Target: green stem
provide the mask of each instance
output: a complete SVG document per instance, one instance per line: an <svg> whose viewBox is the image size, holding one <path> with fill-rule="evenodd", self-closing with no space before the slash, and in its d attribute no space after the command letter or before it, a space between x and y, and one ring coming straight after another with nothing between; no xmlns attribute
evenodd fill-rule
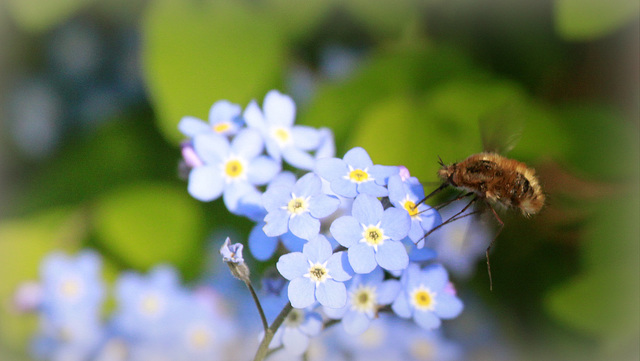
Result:
<svg viewBox="0 0 640 361"><path fill-rule="evenodd" d="M264 337L258 349L254 358L254 361L263 361L267 355L271 341L275 334L275 333L282 324L292 309L290 301L283 309L273 322L271 326L266 329Z"/></svg>
<svg viewBox="0 0 640 361"><path fill-rule="evenodd" d="M267 332L268 328L268 323L262 307L260 302L255 291L250 282L251 281L245 281L245 283L249 289L250 292L255 303L261 318L261 319L265 333Z"/></svg>

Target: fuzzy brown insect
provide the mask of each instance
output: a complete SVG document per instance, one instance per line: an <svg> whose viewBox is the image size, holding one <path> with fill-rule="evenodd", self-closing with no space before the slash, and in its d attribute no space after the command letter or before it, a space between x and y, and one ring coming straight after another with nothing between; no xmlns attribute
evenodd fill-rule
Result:
<svg viewBox="0 0 640 361"><path fill-rule="evenodd" d="M524 216L528 217L540 211L544 205L545 197L534 170L523 163L500 155L497 151L506 152L514 146L521 130L512 128L521 128L519 122L509 122L502 112L497 115L480 119L480 127L485 152L471 155L463 161L447 165L440 160L441 167L438 171L438 176L442 182L441 186L421 200L416 206L423 202L446 187L450 186L463 190L465 194L435 208L440 208L454 201L466 197L473 196L470 202L460 211L425 234L424 238L439 228L460 218L479 213L481 210L465 213L476 201L482 201L491 211L499 224L499 228L486 251L487 266L490 282L490 289L492 289L492 282L489 258L489 251L505 225L494 209L496 205L502 208L519 210Z"/></svg>

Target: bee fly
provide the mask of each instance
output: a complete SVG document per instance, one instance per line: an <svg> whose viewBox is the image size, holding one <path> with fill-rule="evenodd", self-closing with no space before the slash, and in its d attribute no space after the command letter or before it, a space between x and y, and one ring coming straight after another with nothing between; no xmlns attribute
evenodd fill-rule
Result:
<svg viewBox="0 0 640 361"><path fill-rule="evenodd" d="M507 128L496 122L480 122L485 152L472 155L460 162L447 165L440 159L439 163L441 167L438 171L438 176L443 183L415 206L420 204L449 185L464 191L462 195L437 207L441 208L452 202L470 196L474 198L460 211L425 234L424 238L441 227L458 219L481 212L477 210L465 214L464 212L479 200L488 207L499 224L499 228L486 250L487 267L490 283L490 287L492 291L492 282L489 258L489 251L505 225L493 207L497 205L502 208L519 210L523 215L527 217L540 211L545 201L545 196L533 169L521 162L507 158L497 153L498 147L494 146L497 139L496 134L501 133ZM503 140L503 151L507 151L515 141L512 135L510 145Z"/></svg>

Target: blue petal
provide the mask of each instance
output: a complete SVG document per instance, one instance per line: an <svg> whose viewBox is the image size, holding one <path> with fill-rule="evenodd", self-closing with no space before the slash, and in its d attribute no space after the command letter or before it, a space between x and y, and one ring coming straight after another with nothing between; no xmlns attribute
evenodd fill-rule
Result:
<svg viewBox="0 0 640 361"><path fill-rule="evenodd" d="M292 233L298 237L308 240L315 238L319 234L320 228L320 221L312 216L307 212L298 215L292 216L289 221L289 229Z"/></svg>
<svg viewBox="0 0 640 361"><path fill-rule="evenodd" d="M265 121L262 113L257 103L252 100L246 108L243 114L243 118L244 118L248 126L255 128L259 130L265 130Z"/></svg>
<svg viewBox="0 0 640 361"><path fill-rule="evenodd" d="M270 138L266 138L265 141L265 147L268 155L272 157L275 161L280 162L282 161L282 156L280 146L276 141Z"/></svg>
<svg viewBox="0 0 640 361"><path fill-rule="evenodd" d="M226 121L230 121L240 115L242 110L240 106L232 103L226 100L220 100L213 104L209 112L209 123L214 124Z"/></svg>
<svg viewBox="0 0 640 361"><path fill-rule="evenodd" d="M353 198L358 195L357 184L347 179L338 178L331 181L330 186L332 191L341 196L349 198Z"/></svg>
<svg viewBox="0 0 640 361"><path fill-rule="evenodd" d="M331 130L327 128L320 128L320 143L316 152L316 159L329 158L335 157L335 143L333 134Z"/></svg>
<svg viewBox="0 0 640 361"><path fill-rule="evenodd" d="M378 246L378 250L375 255L377 263L383 268L391 271L402 270L408 266L409 258L402 242L386 240L383 244Z"/></svg>
<svg viewBox="0 0 640 361"><path fill-rule="evenodd" d="M275 237L281 235L285 233L289 230L288 226L289 222L289 216L287 211L283 210L276 210L271 212L270 212L265 216L264 220L266 223L263 229L266 235L270 237Z"/></svg>
<svg viewBox="0 0 640 361"><path fill-rule="evenodd" d="M379 305L385 305L390 304L397 298L401 291L402 287L399 281L391 279L381 283L377 288L377 301Z"/></svg>
<svg viewBox="0 0 640 361"><path fill-rule="evenodd" d="M250 219L255 222L262 221L267 213L262 203L262 194L256 189L252 187L252 190L243 196L238 202L236 212L240 215L244 216Z"/></svg>
<svg viewBox="0 0 640 361"><path fill-rule="evenodd" d="M408 301L407 293L402 290L392 304L392 309L396 315L403 318L407 318L411 317L412 313L412 309Z"/></svg>
<svg viewBox="0 0 640 361"><path fill-rule="evenodd" d="M397 166L393 166L373 165L369 170L370 174L374 177L376 183L380 185L387 185L388 179L390 176L395 175L399 173L399 169Z"/></svg>
<svg viewBox="0 0 640 361"><path fill-rule="evenodd" d="M437 302L435 306L434 312L441 318L445 319L449 319L457 317L463 310L463 304L460 299L453 295L447 293L441 292L438 296L436 300Z"/></svg>
<svg viewBox="0 0 640 361"><path fill-rule="evenodd" d="M209 166L203 166L192 169L189 175L188 190L189 194L198 200L207 202L218 198L222 193L224 185L224 182L217 167Z"/></svg>
<svg viewBox="0 0 640 361"><path fill-rule="evenodd" d="M349 303L347 302L344 307L338 308L323 307L323 313L328 317L332 319L339 319L343 318L346 313L349 309Z"/></svg>
<svg viewBox="0 0 640 361"><path fill-rule="evenodd" d="M308 259L305 255L299 252L293 252L281 256L277 262L276 267L279 272L284 278L288 280L292 280L298 278L302 278L304 274L307 274L309 270L309 266Z"/></svg>
<svg viewBox="0 0 640 361"><path fill-rule="evenodd" d="M293 307L298 308L305 308L310 306L316 301L315 290L315 284L308 279L303 277L299 277L292 280L291 281L288 287L288 296L291 303Z"/></svg>
<svg viewBox="0 0 640 361"><path fill-rule="evenodd" d="M422 262L432 260L437 257L437 253L432 249L425 247L419 249L415 246L411 248L409 254L409 258L411 262Z"/></svg>
<svg viewBox="0 0 640 361"><path fill-rule="evenodd" d="M193 140L194 148L197 154L205 163L210 164L220 163L228 155L230 148L229 141L224 137L215 133L204 133L196 136Z"/></svg>
<svg viewBox="0 0 640 361"><path fill-rule="evenodd" d="M349 311L344 317L342 321L344 329L348 334L356 336L361 334L368 329L371 323L371 319L364 313L359 312L355 311Z"/></svg>
<svg viewBox="0 0 640 361"><path fill-rule="evenodd" d="M374 270L377 264L375 257L374 249L370 246L364 243L358 243L348 248L348 257L349 261L355 273L362 273L364 274L369 273Z"/></svg>
<svg viewBox="0 0 640 361"><path fill-rule="evenodd" d="M304 244L306 244L306 240L305 240L294 235L290 232L287 232L280 236L280 239L284 245L286 249L292 252L302 252Z"/></svg>
<svg viewBox="0 0 640 361"><path fill-rule="evenodd" d="M323 218L328 216L335 212L338 208L340 204L338 197L321 194L316 196L311 196L309 204L309 211L314 217L319 218Z"/></svg>
<svg viewBox="0 0 640 361"><path fill-rule="evenodd" d="M268 185L267 188L268 189L274 186L283 186L289 188L287 189L292 189L296 182L296 177L292 172L288 171L282 171L276 175Z"/></svg>
<svg viewBox="0 0 640 361"><path fill-rule="evenodd" d="M448 275L446 269L442 265L438 264L433 264L423 269L419 277L418 283L419 282L432 290L437 292L445 288L448 283Z"/></svg>
<svg viewBox="0 0 640 361"><path fill-rule="evenodd" d="M262 196L262 202L265 208L269 212L273 212L279 210L283 210L283 207L286 207L291 199L291 188L284 186L274 186L268 188L266 192Z"/></svg>
<svg viewBox="0 0 640 361"><path fill-rule="evenodd" d="M250 128L248 128L239 132L233 139L231 143L231 149L234 154L241 156L245 159L250 160L261 154L264 147L264 144L261 136L258 131Z"/></svg>
<svg viewBox="0 0 640 361"><path fill-rule="evenodd" d="M319 130L308 126L293 126L291 130L291 135L293 139L294 144L296 148L309 151L310 150L315 150L319 146L321 138L321 134Z"/></svg>
<svg viewBox="0 0 640 361"><path fill-rule="evenodd" d="M209 125L203 121L197 118L190 116L186 116L181 119L178 125L178 129L187 136L192 138L199 134L211 132L211 129Z"/></svg>
<svg viewBox="0 0 640 361"><path fill-rule="evenodd" d="M346 163L342 159L334 158L323 158L317 160L315 170L316 173L323 178L331 182L335 179L342 178L348 174L348 168Z"/></svg>
<svg viewBox="0 0 640 361"><path fill-rule="evenodd" d="M428 210L423 211L421 214L422 221L420 223L422 228L426 232L438 226L442 223L442 218L439 212L433 208L429 207Z"/></svg>
<svg viewBox="0 0 640 361"><path fill-rule="evenodd" d="M299 149L292 146L289 146L282 149L282 156L286 162L297 168L308 170L313 170L315 166L316 161L314 157L304 151Z"/></svg>
<svg viewBox="0 0 640 361"><path fill-rule="evenodd" d="M373 163L367 152L363 148L359 147L355 147L350 150L344 155L343 160L354 168L359 169L364 169L373 165Z"/></svg>
<svg viewBox="0 0 640 361"><path fill-rule="evenodd" d="M437 328L441 325L441 321L433 312L429 311L422 311L416 310L414 313L414 319L419 326L427 330L431 330Z"/></svg>
<svg viewBox="0 0 640 361"><path fill-rule="evenodd" d="M346 287L343 283L339 282L329 279L324 282L319 284L316 290L316 296L319 303L324 306L332 308L337 308L344 307L346 303L347 299Z"/></svg>
<svg viewBox="0 0 640 361"><path fill-rule="evenodd" d="M292 190L292 193L299 197L307 197L319 193L321 190L322 184L321 180L319 176L313 173L308 173L303 176L297 181Z"/></svg>
<svg viewBox="0 0 640 361"><path fill-rule="evenodd" d="M352 246L364 237L362 235L363 230L361 224L357 221L355 217L349 216L344 216L337 219L331 224L330 228L330 232L337 242L343 246L348 248Z"/></svg>
<svg viewBox="0 0 640 361"><path fill-rule="evenodd" d="M247 176L250 183L257 185L262 185L267 183L273 179L280 171L281 167L280 163L276 162L272 158L265 156L258 156L251 161L248 172Z"/></svg>
<svg viewBox="0 0 640 361"><path fill-rule="evenodd" d="M252 230L249 236L248 243L250 250L252 254L257 260L262 261L268 260L274 253L277 245L278 239L275 237L267 237L262 228L264 225L264 223L258 223Z"/></svg>
<svg viewBox="0 0 640 361"><path fill-rule="evenodd" d="M413 244L414 244L423 239L424 235L425 235L425 231L422 227L420 222L414 219L412 219L410 228L408 234L409 240L410 238Z"/></svg>
<svg viewBox="0 0 640 361"><path fill-rule="evenodd" d="M378 285L377 284L381 283L384 278L384 272L381 268L377 267L373 270L373 271L367 274L359 274L355 276L359 278L359 283L366 284Z"/></svg>
<svg viewBox="0 0 640 361"><path fill-rule="evenodd" d="M271 90L266 95L263 104L263 109L266 120L271 125L286 127L291 127L293 124L295 119L296 107L293 101L289 96L282 94L276 90Z"/></svg>
<svg viewBox="0 0 640 361"><path fill-rule="evenodd" d="M237 181L226 185L223 194L223 200L228 210L234 214L238 214L238 209L240 200L245 196L257 191L252 185L245 181Z"/></svg>
<svg viewBox="0 0 640 361"><path fill-rule="evenodd" d="M319 236L314 239L308 242L304 245L303 249L303 253L310 261L315 263L318 262L323 263L328 260L331 256L333 251L329 242L323 236Z"/></svg>
<svg viewBox="0 0 640 361"><path fill-rule="evenodd" d="M411 225L411 221L410 217L406 211L393 207L385 210L381 218L381 227L384 231L385 235L389 237L394 240L400 240L406 237Z"/></svg>
<svg viewBox="0 0 640 361"><path fill-rule="evenodd" d="M337 281L342 282L349 280L352 276L353 271L348 261L347 253L343 252L337 252L330 256L327 262L327 268L331 277Z"/></svg>
<svg viewBox="0 0 640 361"><path fill-rule="evenodd" d="M359 194L356 198L352 206L352 215L362 224L367 226L372 225L376 225L382 219L384 210L380 201L376 198L367 194Z"/></svg>
<svg viewBox="0 0 640 361"><path fill-rule="evenodd" d="M296 328L288 327L284 327L282 338L282 343L284 347L288 354L295 356L299 356L303 354L307 350L309 343L309 337Z"/></svg>
<svg viewBox="0 0 640 361"><path fill-rule="evenodd" d="M391 202L397 207L402 207L400 203L405 199L406 193L404 187L404 183L399 175L395 175L389 178L387 188L388 186L388 195Z"/></svg>
<svg viewBox="0 0 640 361"><path fill-rule="evenodd" d="M388 191L386 187L379 185L372 181L361 183L357 185L357 189L358 193L363 194L367 194L371 195L375 197L384 197L388 195Z"/></svg>

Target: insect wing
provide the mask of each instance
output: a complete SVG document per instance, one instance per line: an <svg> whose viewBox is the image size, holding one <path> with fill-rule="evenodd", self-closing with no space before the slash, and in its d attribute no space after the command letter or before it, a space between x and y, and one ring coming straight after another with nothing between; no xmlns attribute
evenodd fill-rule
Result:
<svg viewBox="0 0 640 361"><path fill-rule="evenodd" d="M517 109L516 105L511 104L495 108L485 113L479 117L479 124L484 151L501 154L505 154L511 150L517 143L520 139L524 128L524 118L521 111Z"/></svg>

